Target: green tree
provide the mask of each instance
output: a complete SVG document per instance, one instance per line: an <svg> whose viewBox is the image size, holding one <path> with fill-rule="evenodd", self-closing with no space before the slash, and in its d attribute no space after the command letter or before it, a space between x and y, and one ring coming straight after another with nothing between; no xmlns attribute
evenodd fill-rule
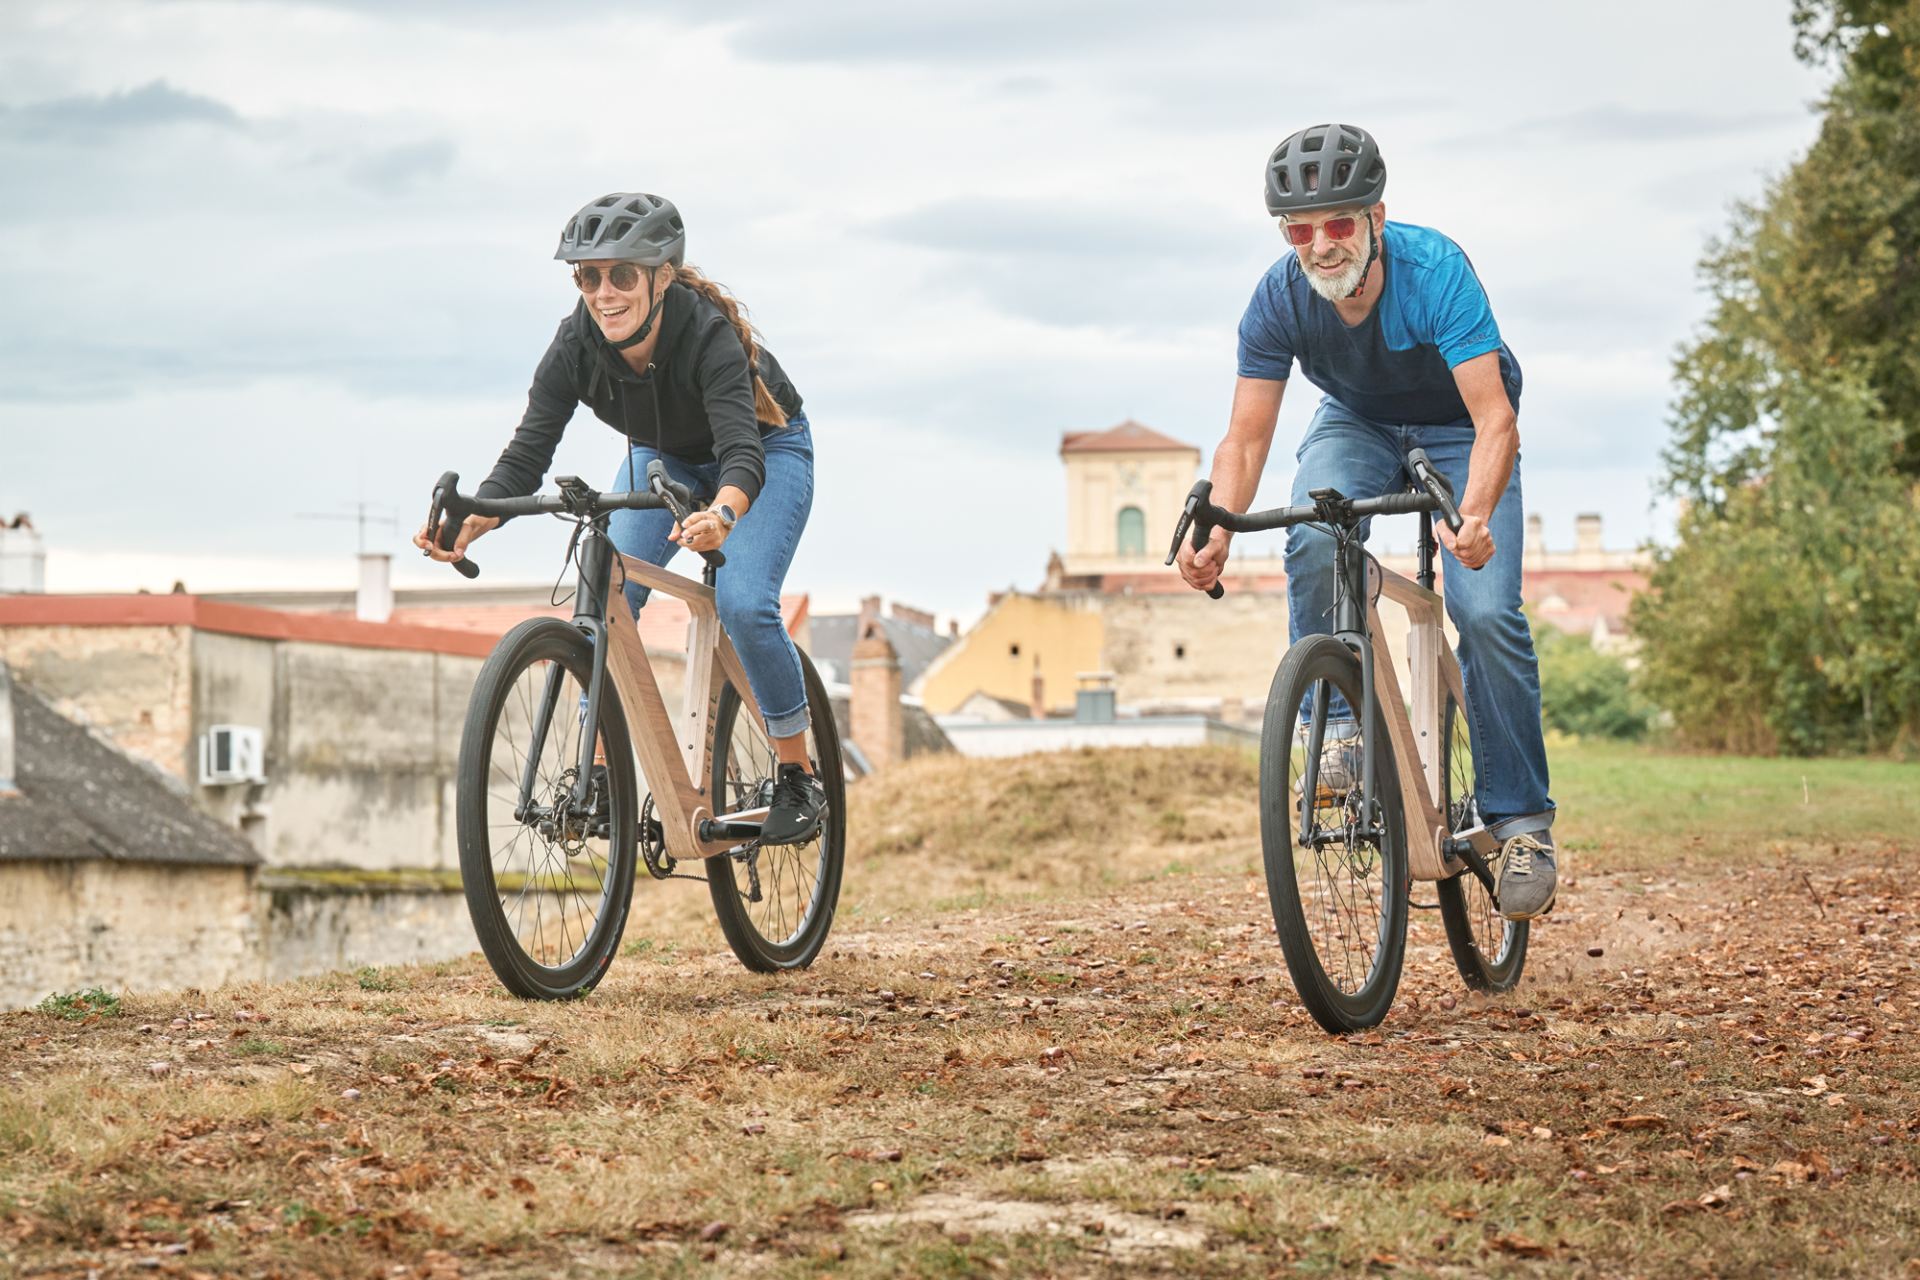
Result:
<svg viewBox="0 0 1920 1280"><path fill-rule="evenodd" d="M1588 641L1537 621L1533 623L1534 644L1539 666L1543 721L1549 729L1581 737L1636 739L1644 737L1649 727L1653 709L1632 689L1627 665L1619 657L1596 650Z"/></svg>
<svg viewBox="0 0 1920 1280"><path fill-rule="evenodd" d="M1714 302L1702 331L1679 356L1665 487L1689 502L1676 547L1657 556L1650 591L1634 605L1635 626L1645 642L1642 688L1671 712L1682 738L1717 749L1811 752L1913 746L1920 736L1920 536L1920 347L1909 336L1920 328L1920 0L1796 0L1794 19L1800 57L1838 66L1816 142L1754 205L1740 209L1727 239L1710 247L1701 269Z"/></svg>

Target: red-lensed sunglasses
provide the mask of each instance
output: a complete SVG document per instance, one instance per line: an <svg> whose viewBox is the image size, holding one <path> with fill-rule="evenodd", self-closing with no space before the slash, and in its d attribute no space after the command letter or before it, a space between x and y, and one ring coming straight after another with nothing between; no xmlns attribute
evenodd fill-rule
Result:
<svg viewBox="0 0 1920 1280"><path fill-rule="evenodd" d="M1359 219L1353 215L1328 219L1320 225L1331 240L1344 240L1353 237L1357 230ZM1298 247L1310 246L1315 239L1316 227L1308 223L1290 222L1282 224L1281 228L1290 243Z"/></svg>
<svg viewBox="0 0 1920 1280"><path fill-rule="evenodd" d="M615 289L623 292L630 291L637 287L640 277L640 268L633 263L620 262L607 269L606 276ZM598 290L602 277L601 269L593 264L576 265L573 271L573 280L582 292L591 293Z"/></svg>

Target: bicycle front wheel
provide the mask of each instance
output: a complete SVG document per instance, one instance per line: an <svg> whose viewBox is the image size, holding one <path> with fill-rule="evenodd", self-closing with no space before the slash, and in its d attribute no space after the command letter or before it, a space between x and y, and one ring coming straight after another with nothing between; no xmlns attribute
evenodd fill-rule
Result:
<svg viewBox="0 0 1920 1280"><path fill-rule="evenodd" d="M1262 841L1267 884L1277 932L1292 980L1307 1010L1324 1029L1339 1035L1379 1024L1396 995L1404 956L1409 880L1397 769L1385 725L1377 713L1371 726L1339 726L1341 746L1321 751L1308 795L1308 742L1328 742L1329 709L1336 691L1357 714L1363 704L1361 666L1356 656L1336 637L1313 634L1290 647L1272 683L1263 729L1260 772ZM1362 797L1362 761L1371 755L1376 795L1369 813ZM1303 719L1315 732L1302 735Z"/></svg>
<svg viewBox="0 0 1920 1280"><path fill-rule="evenodd" d="M627 725L611 679L604 681L597 725L586 726L586 690L592 670L592 646L582 631L558 619L540 618L521 623L506 635L480 670L470 702L458 764L457 827L463 886L476 934L490 965L508 990L525 998L560 999L584 995L598 983L615 953L629 912L635 872L638 798ZM574 801L584 735L595 735L595 756L584 804Z"/></svg>
<svg viewBox="0 0 1920 1280"><path fill-rule="evenodd" d="M1469 868L1439 882L1436 888L1441 915L1457 970L1471 989L1487 992L1511 991L1520 979L1529 940L1529 922L1506 921L1488 887ZM1441 754L1443 800L1449 831L1457 834L1480 823L1475 790L1474 764L1465 716L1449 692L1442 721ZM1488 860L1488 868L1497 885L1501 864L1500 854Z"/></svg>
<svg viewBox="0 0 1920 1280"><path fill-rule="evenodd" d="M828 935L837 905L845 853L845 779L838 733L826 689L804 651L800 656L809 709L808 752L815 775L826 791L827 807L819 831L811 841L795 845L763 846L756 841L735 852L706 859L708 883L717 918L734 955L751 971L770 972L807 967L816 957ZM717 812L735 812L771 804L778 761L761 719L744 699L752 695L729 683L723 688L717 709L710 794Z"/></svg>

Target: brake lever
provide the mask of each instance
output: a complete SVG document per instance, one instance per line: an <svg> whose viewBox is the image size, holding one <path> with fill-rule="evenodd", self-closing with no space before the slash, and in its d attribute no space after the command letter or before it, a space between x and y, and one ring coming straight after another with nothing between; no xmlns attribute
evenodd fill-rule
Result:
<svg viewBox="0 0 1920 1280"><path fill-rule="evenodd" d="M429 539L437 544L442 550L451 551L456 541L460 522L442 519L446 509L446 494L457 494L458 474L451 471L444 473L433 489L426 524ZM479 571L477 564L463 557L459 560L448 562L458 572L469 579L477 578ZM423 549L423 555L431 558L431 548Z"/></svg>
<svg viewBox="0 0 1920 1280"><path fill-rule="evenodd" d="M1438 503L1442 517L1450 531L1458 533L1462 525L1462 519L1454 499L1450 483L1434 467L1423 449L1416 448L1409 450L1407 457L1408 464L1415 478Z"/></svg>
<svg viewBox="0 0 1920 1280"><path fill-rule="evenodd" d="M1193 549L1197 552L1204 549L1210 540L1213 526L1203 518L1204 511L1210 504L1211 480L1202 480L1195 483L1187 498L1176 526L1169 552L1164 563L1170 566L1174 564L1183 539L1191 527ZM1207 591L1208 597L1217 600L1224 596L1224 588L1217 580Z"/></svg>
<svg viewBox="0 0 1920 1280"><path fill-rule="evenodd" d="M661 460L657 458L648 463L647 473L649 490L663 500L679 525L683 528L693 511L679 496L683 489L671 481ZM726 562L725 554L716 550L697 553L713 568L723 567Z"/></svg>

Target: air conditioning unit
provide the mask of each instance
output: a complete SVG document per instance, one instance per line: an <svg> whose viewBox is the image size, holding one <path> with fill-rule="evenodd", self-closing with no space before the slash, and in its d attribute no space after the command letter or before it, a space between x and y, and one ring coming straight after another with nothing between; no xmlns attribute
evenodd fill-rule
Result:
<svg viewBox="0 0 1920 1280"><path fill-rule="evenodd" d="M263 732L257 728L234 725L213 725L200 739L200 783L204 786L265 782L264 765Z"/></svg>

